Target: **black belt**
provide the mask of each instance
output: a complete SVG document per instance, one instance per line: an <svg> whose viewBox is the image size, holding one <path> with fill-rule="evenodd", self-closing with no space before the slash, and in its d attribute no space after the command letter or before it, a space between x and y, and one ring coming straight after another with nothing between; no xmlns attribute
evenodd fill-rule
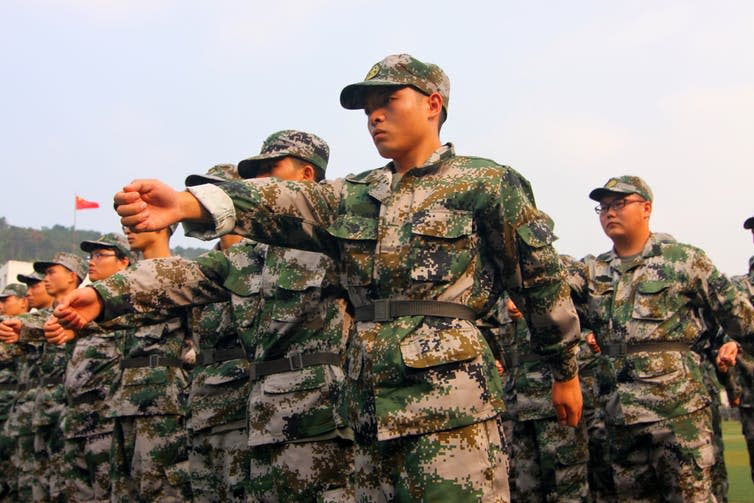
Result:
<svg viewBox="0 0 754 503"><path fill-rule="evenodd" d="M649 342L645 343L634 343L630 344L624 343L609 343L602 346L602 353L608 356L618 356L641 352L653 352L676 351L690 351L691 349L688 344L677 342Z"/></svg>
<svg viewBox="0 0 754 503"><path fill-rule="evenodd" d="M16 391L20 388L18 384L4 383L0 383L0 391Z"/></svg>
<svg viewBox="0 0 754 503"><path fill-rule="evenodd" d="M29 390L37 387L37 386L36 382L25 382L23 383L19 383L17 386L17 390L20 392Z"/></svg>
<svg viewBox="0 0 754 503"><path fill-rule="evenodd" d="M476 320L476 311L465 305L456 303L433 300L401 300L379 299L368 305L356 307L355 312L355 320L360 321L366 321L385 322L403 316L426 316L443 317L470 320Z"/></svg>
<svg viewBox="0 0 754 503"><path fill-rule="evenodd" d="M204 366L219 362L237 359L246 358L246 354L243 348L239 347L234 348L217 350L215 349L201 349L197 357L197 364Z"/></svg>
<svg viewBox="0 0 754 503"><path fill-rule="evenodd" d="M136 368L172 367L182 367L183 365L182 361L178 358L156 354L152 354L144 357L138 357L123 359L120 364L121 369Z"/></svg>
<svg viewBox="0 0 754 503"><path fill-rule="evenodd" d="M273 374L298 370L311 366L324 364L337 365L341 365L341 356L337 353L332 353L321 352L317 353L307 353L303 354L299 353L286 358L259 362L252 362L250 366L250 379L254 380L260 377Z"/></svg>
<svg viewBox="0 0 754 503"><path fill-rule="evenodd" d="M516 352L512 352L506 360L508 360L510 368L514 368L519 366L520 364L534 362L542 360L542 356L535 353L528 353L520 354Z"/></svg>

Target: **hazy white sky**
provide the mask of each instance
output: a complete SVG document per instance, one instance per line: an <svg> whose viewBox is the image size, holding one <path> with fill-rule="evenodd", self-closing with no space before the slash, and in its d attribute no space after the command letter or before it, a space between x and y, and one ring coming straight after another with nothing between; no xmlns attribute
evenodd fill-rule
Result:
<svg viewBox="0 0 754 503"><path fill-rule="evenodd" d="M365 115L340 108L337 96L344 85L361 80L372 65L388 54L405 52L442 66L451 79L450 117L443 130L443 141L453 141L459 154L486 156L516 168L532 181L539 206L555 218L559 252L580 256L610 248L586 194L613 175L636 174L646 178L656 196L652 227L705 249L720 269L729 274L744 273L754 245L741 223L754 212L751 195L754 184L754 1L530 1L526 2L309 0L276 2L159 0L4 0L0 5L0 111L0 152L3 157L3 189L0 212L12 225L35 227L72 224L74 193L103 204L100 210L78 211L77 228L117 231L119 221L109 206L113 193L133 178L154 177L181 188L186 174L202 172L218 162L234 162L258 152L262 140L273 131L290 128L316 132L331 144L330 178L383 165L366 131ZM198 241L180 237L173 244L197 247Z"/></svg>

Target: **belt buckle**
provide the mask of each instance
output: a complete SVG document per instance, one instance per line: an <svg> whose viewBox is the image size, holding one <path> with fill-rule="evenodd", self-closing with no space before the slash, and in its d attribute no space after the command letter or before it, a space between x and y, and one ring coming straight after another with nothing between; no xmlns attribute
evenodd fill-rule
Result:
<svg viewBox="0 0 754 503"><path fill-rule="evenodd" d="M374 312L373 321L378 322L386 322L392 320L392 317L390 311L390 299L378 299L373 302L373 306Z"/></svg>
<svg viewBox="0 0 754 503"><path fill-rule="evenodd" d="M160 360L160 355L156 354L152 354L148 355L148 365L150 368L154 368L160 366L159 362Z"/></svg>
<svg viewBox="0 0 754 503"><path fill-rule="evenodd" d="M256 375L256 363L250 363L249 370L249 378L252 382L256 380L257 376Z"/></svg>
<svg viewBox="0 0 754 503"><path fill-rule="evenodd" d="M206 366L214 363L215 349L208 349L200 352L198 356L199 358L199 365Z"/></svg>
<svg viewBox="0 0 754 503"><path fill-rule="evenodd" d="M628 344L625 342L621 342L617 344L618 348L618 354L622 356L628 354Z"/></svg>
<svg viewBox="0 0 754 503"><path fill-rule="evenodd" d="M303 358L301 353L296 353L288 357L290 371L298 370L304 368L303 362ZM298 362L295 361L296 358L298 358Z"/></svg>

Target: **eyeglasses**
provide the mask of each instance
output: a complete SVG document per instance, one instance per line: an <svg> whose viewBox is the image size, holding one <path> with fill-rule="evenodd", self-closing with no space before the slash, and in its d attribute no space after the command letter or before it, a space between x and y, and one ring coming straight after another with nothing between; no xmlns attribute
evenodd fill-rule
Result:
<svg viewBox="0 0 754 503"><path fill-rule="evenodd" d="M622 210L625 206L634 203L643 203L647 201L643 200L629 200L622 198L611 202L606 204L600 204L595 207L594 210L598 215L605 214L611 209L618 211Z"/></svg>
<svg viewBox="0 0 754 503"><path fill-rule="evenodd" d="M88 255L88 260L93 261L98 261L106 257L114 257L118 254L113 253L109 253L97 252L96 251Z"/></svg>

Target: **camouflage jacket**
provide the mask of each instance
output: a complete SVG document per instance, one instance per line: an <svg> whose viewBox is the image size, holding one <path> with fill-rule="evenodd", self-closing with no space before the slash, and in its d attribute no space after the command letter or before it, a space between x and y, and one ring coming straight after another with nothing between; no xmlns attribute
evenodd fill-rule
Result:
<svg viewBox="0 0 754 503"><path fill-rule="evenodd" d="M741 349L737 357L736 364L731 371L734 383L733 387L737 388L735 394L741 398L740 407L754 407L754 344L742 344ZM750 270L748 275L735 276L731 278L735 285L748 296L750 301L754 304L754 270Z"/></svg>
<svg viewBox="0 0 754 503"><path fill-rule="evenodd" d="M233 339L218 340L211 346L223 348L239 337L249 358L254 363L314 352L343 353L348 331L344 303L337 295L337 280L332 262L324 255L296 250L287 250L246 242L223 252L210 252L193 261L174 261L150 272L143 266L124 274L117 275L95 286L102 295L108 315L130 309L143 310L169 306L197 304L231 300L233 323L236 333ZM298 370L262 376L254 382L251 390L246 386L243 404L239 409L242 415L249 399L249 443L255 445L310 438L330 434L345 423L335 408L344 374L338 365L316 365ZM227 362L218 367L204 369L204 389L230 380L232 376ZM248 379L248 368L243 366L244 374L234 373ZM202 341L199 353L208 347ZM205 394L203 390L197 388L196 393Z"/></svg>
<svg viewBox="0 0 754 503"><path fill-rule="evenodd" d="M529 316L534 330L535 350L548 357L556 377L561 380L574 376L576 368L571 349L578 339L578 323L553 247L550 220L535 208L529 184L514 170L484 159L456 156L450 144L439 148L424 164L399 177L390 165L344 179L316 183L250 180L189 188L215 220L212 229L184 224L191 233L210 235L232 231L263 242L326 253L335 258L340 268L340 279L356 309L381 299L439 300L466 305L478 314L487 310L504 287ZM502 386L488 345L473 320L428 316L401 316L385 322L360 321L348 350L350 420L357 429L380 440L461 427L496 415L503 409Z"/></svg>
<svg viewBox="0 0 754 503"><path fill-rule="evenodd" d="M133 335L138 320L131 316L123 316L101 324L90 323L78 332L65 374L65 389L69 406L65 412L64 432L67 438L83 437L112 431L112 422L106 419L112 415L112 397L121 377L121 348L126 337Z"/></svg>
<svg viewBox="0 0 754 503"><path fill-rule="evenodd" d="M614 382L604 385L612 390L607 401L608 421L612 424L629 424L659 421L692 412L708 405L709 397L703 382L699 355L691 349L707 328L700 312L704 309L733 336L740 339L750 337L754 326L754 308L714 266L701 250L675 241L667 235L652 234L640 255L624 262L612 250L597 257L585 257L581 271L583 278L582 287L574 290L573 295L583 316L582 325L593 330L605 355L609 345L668 342L687 344L690 350L642 351L610 356L614 369L612 376Z"/></svg>
<svg viewBox="0 0 754 503"><path fill-rule="evenodd" d="M6 422L5 429L6 434L10 436L27 435L33 434L32 419L36 397L38 392L39 364L44 346L42 341L25 341L21 339L16 345L21 353L17 362L17 380L19 388ZM40 312L50 315L51 310L44 310ZM19 315L22 320L30 315Z"/></svg>
<svg viewBox="0 0 754 503"><path fill-rule="evenodd" d="M0 387L4 388L0 390L0 426L7 418L17 394L18 376L18 362L23 356L23 352L17 344L10 344L0 343Z"/></svg>

